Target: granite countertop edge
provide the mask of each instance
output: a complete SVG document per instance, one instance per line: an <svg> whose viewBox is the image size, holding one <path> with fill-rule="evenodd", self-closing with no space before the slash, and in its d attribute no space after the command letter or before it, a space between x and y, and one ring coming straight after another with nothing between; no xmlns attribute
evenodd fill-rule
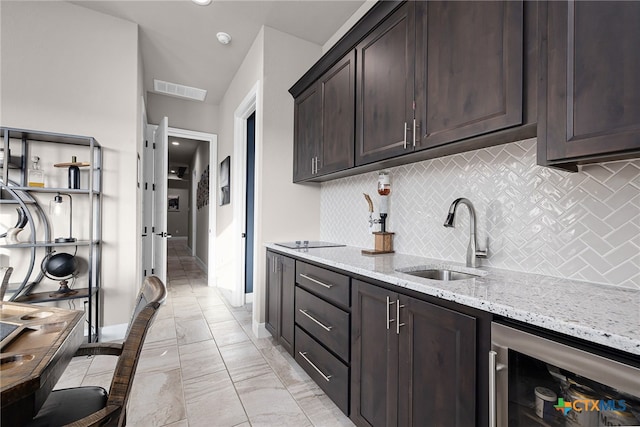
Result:
<svg viewBox="0 0 640 427"><path fill-rule="evenodd" d="M541 275L484 267L469 269L464 264L397 253L371 256L361 254L361 248L346 246L340 247L309 249L291 249L268 242L265 247L300 259L314 262L400 287L412 290L518 321L636 355L640 355L640 290L578 281ZM474 279L445 282L415 277L396 271L396 269L410 270L422 267L445 268L484 275Z"/></svg>

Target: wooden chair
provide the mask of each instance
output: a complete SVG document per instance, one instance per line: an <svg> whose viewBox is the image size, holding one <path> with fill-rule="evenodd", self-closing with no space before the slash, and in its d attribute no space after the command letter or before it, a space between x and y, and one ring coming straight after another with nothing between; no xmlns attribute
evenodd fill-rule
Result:
<svg viewBox="0 0 640 427"><path fill-rule="evenodd" d="M102 387L88 386L56 390L51 393L29 427L42 427L46 426L57 427L66 425L75 427L88 426L126 426L126 406L140 355L147 332L161 304L166 296L166 287L156 276L146 278L137 299L133 317L123 343L92 343L81 346L74 356L103 355L119 356L108 394Z"/></svg>
<svg viewBox="0 0 640 427"><path fill-rule="evenodd" d="M4 300L4 296L8 287L9 281L9 279L12 273L13 269L12 267L1 267L0 270L0 278L1 282L0 293L0 301Z"/></svg>

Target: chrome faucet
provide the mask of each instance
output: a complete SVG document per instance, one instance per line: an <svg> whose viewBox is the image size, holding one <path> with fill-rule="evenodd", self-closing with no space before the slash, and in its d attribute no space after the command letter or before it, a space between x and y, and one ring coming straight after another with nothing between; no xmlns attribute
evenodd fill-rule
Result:
<svg viewBox="0 0 640 427"><path fill-rule="evenodd" d="M458 198L452 202L444 225L445 227L454 228L454 222L456 210L459 204L463 204L468 207L470 218L470 241L467 249L466 262L466 267L478 267L477 258L487 258L488 248L484 250L478 249L476 233L476 216L474 207L470 200L463 198Z"/></svg>

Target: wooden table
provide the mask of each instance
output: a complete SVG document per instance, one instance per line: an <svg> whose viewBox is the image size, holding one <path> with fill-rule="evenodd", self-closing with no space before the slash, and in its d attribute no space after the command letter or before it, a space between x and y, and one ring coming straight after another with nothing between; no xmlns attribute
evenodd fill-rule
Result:
<svg viewBox="0 0 640 427"><path fill-rule="evenodd" d="M2 425L21 425L35 416L60 377L76 351L84 340L83 312L50 307L45 307L25 304L2 302L0 306L0 318L2 333L0 344L0 366L1 416Z"/></svg>

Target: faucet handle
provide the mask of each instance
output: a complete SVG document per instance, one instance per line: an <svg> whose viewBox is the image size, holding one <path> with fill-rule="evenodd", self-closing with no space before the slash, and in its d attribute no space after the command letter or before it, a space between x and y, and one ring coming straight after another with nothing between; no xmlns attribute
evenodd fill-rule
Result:
<svg viewBox="0 0 640 427"><path fill-rule="evenodd" d="M485 250L477 249L476 248L475 255L478 258L486 258L488 257L489 239L487 236L485 244Z"/></svg>

